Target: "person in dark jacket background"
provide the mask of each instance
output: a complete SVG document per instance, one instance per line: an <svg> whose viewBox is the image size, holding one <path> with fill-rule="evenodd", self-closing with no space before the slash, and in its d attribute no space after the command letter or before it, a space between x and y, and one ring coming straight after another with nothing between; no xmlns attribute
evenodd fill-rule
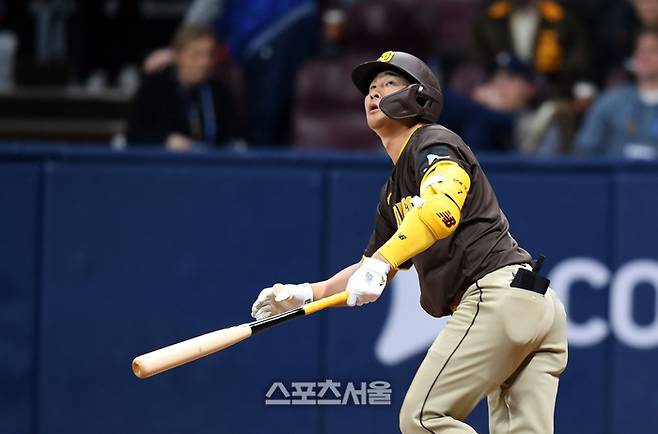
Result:
<svg viewBox="0 0 658 434"><path fill-rule="evenodd" d="M129 144L144 145L164 144L170 150L188 150L194 147L215 146L239 141L241 134L240 121L234 99L229 90L211 77L215 65L217 44L213 30L200 26L183 26L176 34L173 42L175 55L173 67L157 73L146 75L133 101L127 134Z"/></svg>
<svg viewBox="0 0 658 434"><path fill-rule="evenodd" d="M502 53L509 53L534 68L546 81L548 97L571 97L574 85L579 82L586 82L588 75L588 62L587 35L579 21L572 13L554 0L496 0L488 8L485 14L478 18L474 24L470 47L470 60L492 71L496 65L496 56Z"/></svg>

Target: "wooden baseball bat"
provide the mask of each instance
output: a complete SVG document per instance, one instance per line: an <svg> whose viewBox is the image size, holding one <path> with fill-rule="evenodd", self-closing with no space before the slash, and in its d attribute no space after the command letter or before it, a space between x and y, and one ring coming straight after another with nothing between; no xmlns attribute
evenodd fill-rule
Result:
<svg viewBox="0 0 658 434"><path fill-rule="evenodd" d="M213 331L136 357L132 362L133 373L140 379L144 379L181 365L185 364L229 347L261 331L294 318L311 314L329 307L343 304L347 301L348 295L346 291L331 296L302 306L274 316L224 329Z"/></svg>

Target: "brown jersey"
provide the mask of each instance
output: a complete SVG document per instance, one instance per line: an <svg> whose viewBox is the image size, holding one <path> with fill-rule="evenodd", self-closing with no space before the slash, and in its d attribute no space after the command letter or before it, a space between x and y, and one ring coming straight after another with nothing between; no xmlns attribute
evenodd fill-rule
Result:
<svg viewBox="0 0 658 434"><path fill-rule="evenodd" d="M531 256L519 246L509 233L509 223L499 206L496 196L475 155L457 134L440 125L425 125L414 131L404 147L389 179L382 190L373 232L364 256L372 256L395 232L398 226L411 207L411 197L420 196L420 185L426 171L435 161L448 160L456 162L469 174L471 187L461 212L461 222L452 235L435 243L432 247L413 258L400 268L409 268L413 263L419 276L421 292L421 307L431 315L437 317L451 314L450 306L457 294L488 273L504 266L531 262Z"/></svg>

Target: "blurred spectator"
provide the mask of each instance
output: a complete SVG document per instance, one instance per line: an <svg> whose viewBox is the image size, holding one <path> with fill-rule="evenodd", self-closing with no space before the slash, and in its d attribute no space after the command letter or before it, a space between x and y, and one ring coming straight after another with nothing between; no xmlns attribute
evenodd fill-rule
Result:
<svg viewBox="0 0 658 434"><path fill-rule="evenodd" d="M519 117L529 108L536 93L534 81L534 74L531 68L507 53L500 53L496 59L496 69L489 79L474 89L470 98L463 96L448 89L444 89L444 105L446 109L441 116L441 123L469 140L471 146L481 151L512 151L514 147L514 131Z"/></svg>
<svg viewBox="0 0 658 434"><path fill-rule="evenodd" d="M459 134L464 140L468 140L471 147L476 150L490 152L510 151L514 122L514 115L510 113L501 113L486 107L468 97L454 91L449 88L443 88L444 108L439 119L439 123Z"/></svg>
<svg viewBox="0 0 658 434"><path fill-rule="evenodd" d="M618 69L629 56L632 51L632 35L638 21L632 4L634 0L560 0L567 9L577 15L586 27L586 32L588 36L588 46L593 48L589 50L590 66L590 78L601 88L605 88L608 84L608 77L612 71L616 71L613 75L613 82L618 82L626 79L625 73L619 74ZM606 49L597 49L604 46Z"/></svg>
<svg viewBox="0 0 658 434"><path fill-rule="evenodd" d="M636 80L636 84L610 89L602 94L588 114L575 143L575 151L580 154L602 154L637 158L656 157L658 153L658 29L646 29L638 34L632 61L632 69Z"/></svg>
<svg viewBox="0 0 658 434"><path fill-rule="evenodd" d="M231 57L241 65L246 83L247 119L255 120L248 130L248 141L253 144L278 145L288 144L294 82L297 71L303 61L318 51L319 39L319 28L315 0L195 0L188 10L185 20L187 24L199 24L214 25L218 38L227 42ZM171 52L157 50L145 61L145 68L150 71L171 61Z"/></svg>
<svg viewBox="0 0 658 434"><path fill-rule="evenodd" d="M549 154L564 153L572 139L575 121L569 104L564 101L552 100L539 104L537 98L536 74L533 68L507 53L500 53L496 60L496 70L487 81L474 89L470 99L448 89L444 91L445 104L446 109L441 116L441 123L461 135L470 139L473 147L480 150L499 151L517 151L533 154Z"/></svg>
<svg viewBox="0 0 658 434"><path fill-rule="evenodd" d="M496 57L497 68L491 79L474 90L473 95L474 100L493 110L501 112L518 112L526 109L536 93L534 70L515 57L507 53L501 53Z"/></svg>
<svg viewBox="0 0 658 434"><path fill-rule="evenodd" d="M511 53L522 61L533 65L536 71L541 73L546 83L547 92L550 97L571 97L574 84L587 78L588 56L586 45L586 35L577 19L554 0L498 0L490 5L485 15L476 20L473 31L470 54L472 60L490 70L494 68L496 56L500 53Z"/></svg>
<svg viewBox="0 0 658 434"><path fill-rule="evenodd" d="M69 79L68 54L66 45L67 33L66 23L72 9L70 0L34 0L30 1L4 0L0 6L3 10L3 27L15 35L16 41L21 41L15 47L14 82L19 86L35 84L42 85L66 85Z"/></svg>
<svg viewBox="0 0 658 434"><path fill-rule="evenodd" d="M474 100L492 110L503 113L511 113L515 115L512 143L515 149L523 153L547 155L551 154L566 153L574 135L576 120L574 111L568 100L552 99L539 103L538 98L536 73L534 69L513 56L506 53L501 53L496 57L498 68L492 79L487 83L475 89L473 96Z"/></svg>
<svg viewBox="0 0 658 434"><path fill-rule="evenodd" d="M176 34L174 40L174 67L146 76L134 99L128 129L128 142L134 144L165 144L169 150L189 150L195 145L218 145L234 141L240 137L239 123L234 102L230 92L210 77L214 64L217 45L213 30L199 26L184 26Z"/></svg>
<svg viewBox="0 0 658 434"><path fill-rule="evenodd" d="M630 80L627 64L633 53L634 44L638 33L645 28L658 28L658 0L626 0L613 3L601 13L602 17L596 21L593 31L596 35L595 47L605 47L605 49L594 51L593 56L595 61L594 74L598 82L603 86L610 86L624 83ZM599 4L594 5L600 8Z"/></svg>
<svg viewBox="0 0 658 434"><path fill-rule="evenodd" d="M14 85L14 73L15 57L18 45L18 39L15 33L5 27L6 14L6 5L4 0L0 0L0 91L5 91L11 89Z"/></svg>
<svg viewBox="0 0 658 434"><path fill-rule="evenodd" d="M346 12L340 9L327 9L322 15L322 36L321 55L327 57L336 57L344 53L346 48Z"/></svg>

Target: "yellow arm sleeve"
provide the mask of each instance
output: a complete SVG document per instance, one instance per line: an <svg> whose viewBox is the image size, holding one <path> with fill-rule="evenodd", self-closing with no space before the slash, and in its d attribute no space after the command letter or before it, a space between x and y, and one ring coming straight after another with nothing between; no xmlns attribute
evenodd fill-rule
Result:
<svg viewBox="0 0 658 434"><path fill-rule="evenodd" d="M438 162L428 170L421 183L421 197L413 200L414 207L405 217L395 233L378 251L396 270L403 263L426 250L438 240L450 236L458 226L461 216L461 211L470 187L470 179L467 173L457 164L451 161Z"/></svg>
<svg viewBox="0 0 658 434"><path fill-rule="evenodd" d="M432 166L425 174L421 182L420 188L421 198L427 200L430 196L441 193L449 197L458 207L461 211L471 184L470 178L466 171L453 161L440 161Z"/></svg>

